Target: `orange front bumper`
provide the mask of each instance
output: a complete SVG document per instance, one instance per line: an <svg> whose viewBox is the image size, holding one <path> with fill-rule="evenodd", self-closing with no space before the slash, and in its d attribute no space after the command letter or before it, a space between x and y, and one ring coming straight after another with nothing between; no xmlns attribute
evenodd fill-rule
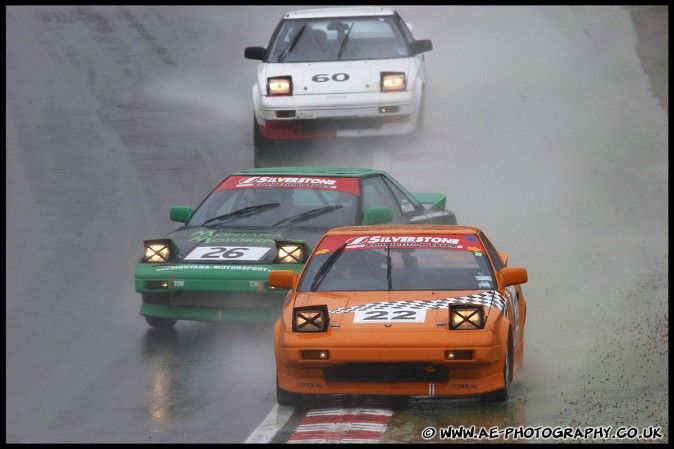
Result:
<svg viewBox="0 0 674 449"><path fill-rule="evenodd" d="M279 388L290 392L309 394L354 394L432 396L457 396L482 394L503 388L503 366L506 348L494 332L485 330L473 331L448 331L443 328L427 330L403 331L378 329L371 331L349 332L342 337L337 330L331 330L327 333L307 335L284 332L277 347L277 365ZM448 376L437 376L437 380L419 382L414 379L397 380L393 382L373 380L359 381L357 373L347 381L335 380L334 376L325 375L334 367L359 366L358 364L368 364L381 367L407 365L423 366L429 372L448 372ZM304 360L304 351L329 351L329 360ZM447 360L447 351L471 351L471 360Z"/></svg>

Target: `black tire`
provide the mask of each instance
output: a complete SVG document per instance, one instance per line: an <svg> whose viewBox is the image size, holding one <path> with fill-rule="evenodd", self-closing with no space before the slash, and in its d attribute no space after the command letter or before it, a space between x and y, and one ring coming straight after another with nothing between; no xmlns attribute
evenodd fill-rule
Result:
<svg viewBox="0 0 674 449"><path fill-rule="evenodd" d="M256 119L254 118L253 129L254 147L254 167L257 168L265 167L267 165L267 160L270 152L274 145L274 141L266 138L260 133Z"/></svg>
<svg viewBox="0 0 674 449"><path fill-rule="evenodd" d="M273 147L274 141L265 137L260 133L259 129L258 124L255 117L254 118L253 126L254 126L253 132L254 146L256 150L264 151L268 150Z"/></svg>
<svg viewBox="0 0 674 449"><path fill-rule="evenodd" d="M512 341L511 333L509 333L508 339L506 356L503 370L504 384L504 388L487 394L485 397L489 402L505 402L509 399L510 391L510 384L512 380L513 354Z"/></svg>
<svg viewBox="0 0 674 449"><path fill-rule="evenodd" d="M169 329L173 328L177 321L176 319L161 318L159 317L145 316L147 324L154 328L161 329Z"/></svg>
<svg viewBox="0 0 674 449"><path fill-rule="evenodd" d="M306 400L306 395L296 393L292 393L282 389L278 385L278 379L276 388L277 392L277 403L282 406L291 406L296 407L302 405Z"/></svg>
<svg viewBox="0 0 674 449"><path fill-rule="evenodd" d="M415 129L412 131L411 135L416 138L421 136L424 132L425 124L425 111L426 107L425 94L422 94L422 98L421 98L419 110Z"/></svg>
<svg viewBox="0 0 674 449"><path fill-rule="evenodd" d="M421 103L417 119L416 132L419 133L423 133L425 126L426 106L425 93L422 97Z"/></svg>

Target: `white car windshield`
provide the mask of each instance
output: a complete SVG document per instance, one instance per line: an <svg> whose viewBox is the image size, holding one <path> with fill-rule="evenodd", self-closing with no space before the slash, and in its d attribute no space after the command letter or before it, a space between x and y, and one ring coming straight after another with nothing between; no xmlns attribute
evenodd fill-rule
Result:
<svg viewBox="0 0 674 449"><path fill-rule="evenodd" d="M269 48L266 62L273 63L342 61L347 60L366 60L400 58L409 57L407 46L392 17L351 17L347 18L296 19L282 21Z"/></svg>

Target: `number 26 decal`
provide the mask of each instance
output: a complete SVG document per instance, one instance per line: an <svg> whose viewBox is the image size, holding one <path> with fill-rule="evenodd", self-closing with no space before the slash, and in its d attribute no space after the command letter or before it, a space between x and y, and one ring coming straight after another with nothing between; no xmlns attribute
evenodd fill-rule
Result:
<svg viewBox="0 0 674 449"><path fill-rule="evenodd" d="M196 248L186 256L184 260L233 260L254 261L259 260L268 252L270 248L264 247L239 247L217 246L203 246Z"/></svg>
<svg viewBox="0 0 674 449"><path fill-rule="evenodd" d="M332 75L326 74L318 74L312 77L312 81L317 82L326 82L332 80L337 82L341 82L346 81L351 77L346 73L336 73Z"/></svg>

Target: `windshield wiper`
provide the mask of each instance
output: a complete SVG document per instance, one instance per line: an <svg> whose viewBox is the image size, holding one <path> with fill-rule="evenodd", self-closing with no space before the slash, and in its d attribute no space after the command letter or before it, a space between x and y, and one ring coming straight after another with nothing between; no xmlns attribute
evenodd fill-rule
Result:
<svg viewBox="0 0 674 449"><path fill-rule="evenodd" d="M205 226L209 223L216 221L223 220L227 220L227 221L244 217L257 214L270 209L275 208L280 206L280 203L268 203L266 204L250 206L225 214L214 217L207 220L201 226Z"/></svg>
<svg viewBox="0 0 674 449"><path fill-rule="evenodd" d="M392 266L390 252L390 244L391 243L387 244L387 282L388 290L391 291L392 289L392 280L391 276Z"/></svg>
<svg viewBox="0 0 674 449"><path fill-rule="evenodd" d="M297 215L293 216L280 220L272 225L275 226L288 222L289 224L293 224L313 218L330 212L334 210L339 209L343 207L342 205L332 205L310 210Z"/></svg>
<svg viewBox="0 0 674 449"><path fill-rule="evenodd" d="M349 36L349 34L355 22L352 22L345 34L345 35L341 43L336 56L337 60L341 60L341 55L345 47L345 45Z"/></svg>
<svg viewBox="0 0 674 449"><path fill-rule="evenodd" d="M341 255L344 248L348 242L344 242L333 254L331 254L328 258L323 264L318 271L312 282L310 287L310 291L316 291L320 284L323 280L330 269Z"/></svg>
<svg viewBox="0 0 674 449"><path fill-rule="evenodd" d="M298 42L303 33L306 28L306 23L300 29L292 40L282 51L279 55L277 60L280 64L285 58L294 48Z"/></svg>

